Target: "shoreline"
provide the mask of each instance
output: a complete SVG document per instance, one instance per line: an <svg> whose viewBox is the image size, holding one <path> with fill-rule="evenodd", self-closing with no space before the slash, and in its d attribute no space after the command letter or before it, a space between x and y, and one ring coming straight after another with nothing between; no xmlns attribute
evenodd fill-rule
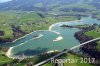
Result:
<svg viewBox="0 0 100 66"><path fill-rule="evenodd" d="M52 50L47 52L45 53L48 53L59 52L59 50Z"/></svg>
<svg viewBox="0 0 100 66"><path fill-rule="evenodd" d="M32 31L31 33L27 34L26 35L19 38L11 42L12 43L13 43L19 40L24 38L29 35L33 33Z"/></svg>
<svg viewBox="0 0 100 66"><path fill-rule="evenodd" d="M50 26L49 26L48 30L37 30L25 35L25 36L22 37L17 39L14 41L12 42L16 42L16 41L26 37L27 36L35 32L40 31L49 31L59 35L60 33L52 30L52 29L55 25L61 23L65 23L63 22L57 22L59 23L55 23ZM10 58L14 58L15 57L11 57L11 50L15 47L23 45L23 44L28 42L29 40L28 41L24 41L26 42L20 44L16 46L10 47L6 53L6 56ZM30 39L30 40L35 39L42 37L44 35L41 35L41 36ZM73 22L71 21L65 21L68 22ZM76 22L75 20L74 22ZM63 38L62 37L62 39L63 39Z"/></svg>
<svg viewBox="0 0 100 66"><path fill-rule="evenodd" d="M31 58L35 57L35 55L33 56L25 56L24 54L22 55L14 56L10 56L10 53L8 57L14 59L19 59L23 60L21 59ZM45 52L48 54L56 52L59 52L59 50L52 50ZM10 51L14 48L12 47L9 52L12 52Z"/></svg>
<svg viewBox="0 0 100 66"><path fill-rule="evenodd" d="M10 47L8 51L6 52L6 56L10 58L12 58L11 55L12 52L11 52L13 48L20 46L28 42L28 41L40 38L44 35L40 34L39 36L26 41L16 46Z"/></svg>
<svg viewBox="0 0 100 66"><path fill-rule="evenodd" d="M10 58L11 58L11 53L12 55L11 51L13 48L14 47L10 47L8 51L7 51L5 55Z"/></svg>
<svg viewBox="0 0 100 66"><path fill-rule="evenodd" d="M52 29L56 24L57 23L53 24L50 26L49 27L49 31L51 31L59 35L60 33L52 30Z"/></svg>
<svg viewBox="0 0 100 66"><path fill-rule="evenodd" d="M13 43L21 39L22 39L31 34L38 31L50 31L59 35L60 33L56 31L53 31L52 28L53 27L57 24L67 22L71 22L73 21L65 21L63 22L58 22L53 24L49 26L48 30L36 30L24 35L24 36L18 38L13 41L5 43L3 44L12 43ZM74 22L78 22L78 20L75 20Z"/></svg>

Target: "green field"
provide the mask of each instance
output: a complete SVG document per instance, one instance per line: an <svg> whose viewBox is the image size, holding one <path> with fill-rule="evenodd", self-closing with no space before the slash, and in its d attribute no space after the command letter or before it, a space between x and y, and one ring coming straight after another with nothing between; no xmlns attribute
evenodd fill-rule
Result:
<svg viewBox="0 0 100 66"><path fill-rule="evenodd" d="M96 29L86 32L85 34L94 38L96 38L100 37L100 27L97 27ZM100 41L96 43L98 43L98 44L97 48L100 49Z"/></svg>
<svg viewBox="0 0 100 66"><path fill-rule="evenodd" d="M11 63L13 60L9 58L4 55L6 53L2 51L1 52L1 47L0 49L0 66L3 66L4 64Z"/></svg>
<svg viewBox="0 0 100 66"><path fill-rule="evenodd" d="M86 35L91 36L94 38L100 37L100 32L94 31L96 30L91 30L93 31L89 31L85 33Z"/></svg>

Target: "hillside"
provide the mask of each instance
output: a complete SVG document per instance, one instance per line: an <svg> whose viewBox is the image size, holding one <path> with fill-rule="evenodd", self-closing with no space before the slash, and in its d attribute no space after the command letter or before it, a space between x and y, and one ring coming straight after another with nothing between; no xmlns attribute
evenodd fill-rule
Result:
<svg viewBox="0 0 100 66"><path fill-rule="evenodd" d="M60 7L58 6L62 7L66 5L66 4L69 5L80 3L81 4L86 4L94 6L92 7L100 8L99 6L100 4L99 5L100 1L100 0L66 0L68 1L64 0L13 0L8 2L2 3L0 5L0 10L30 10L34 11L38 10L43 11L48 11L54 9L56 7Z"/></svg>

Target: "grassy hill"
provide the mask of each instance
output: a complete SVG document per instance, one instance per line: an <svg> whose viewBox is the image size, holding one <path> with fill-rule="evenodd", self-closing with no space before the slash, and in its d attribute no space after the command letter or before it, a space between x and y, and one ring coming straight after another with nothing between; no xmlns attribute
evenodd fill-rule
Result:
<svg viewBox="0 0 100 66"><path fill-rule="evenodd" d="M20 30L26 33L29 33L35 30L43 30L48 29L51 24L58 22L65 21L75 20L78 18L76 17L71 16L73 17L69 16L71 17L59 17L53 16L53 17L49 15L47 15L44 13L39 12L27 11L0 11L0 30L3 31L4 31L4 35L1 35L0 38L13 38L14 36L14 31L12 30L13 28L12 27L13 25L16 29L17 27L19 31Z"/></svg>

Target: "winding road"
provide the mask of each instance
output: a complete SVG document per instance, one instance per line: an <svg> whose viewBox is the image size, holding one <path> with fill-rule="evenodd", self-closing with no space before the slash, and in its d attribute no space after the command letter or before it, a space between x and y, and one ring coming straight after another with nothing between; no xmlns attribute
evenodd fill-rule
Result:
<svg viewBox="0 0 100 66"><path fill-rule="evenodd" d="M48 62L53 58L59 57L59 56L63 55L63 54L68 52L69 51L77 48L87 44L92 42L100 40L100 37L93 39L86 42L80 44L71 48L68 50L63 51L60 53L50 58L39 63L33 66L40 66Z"/></svg>

